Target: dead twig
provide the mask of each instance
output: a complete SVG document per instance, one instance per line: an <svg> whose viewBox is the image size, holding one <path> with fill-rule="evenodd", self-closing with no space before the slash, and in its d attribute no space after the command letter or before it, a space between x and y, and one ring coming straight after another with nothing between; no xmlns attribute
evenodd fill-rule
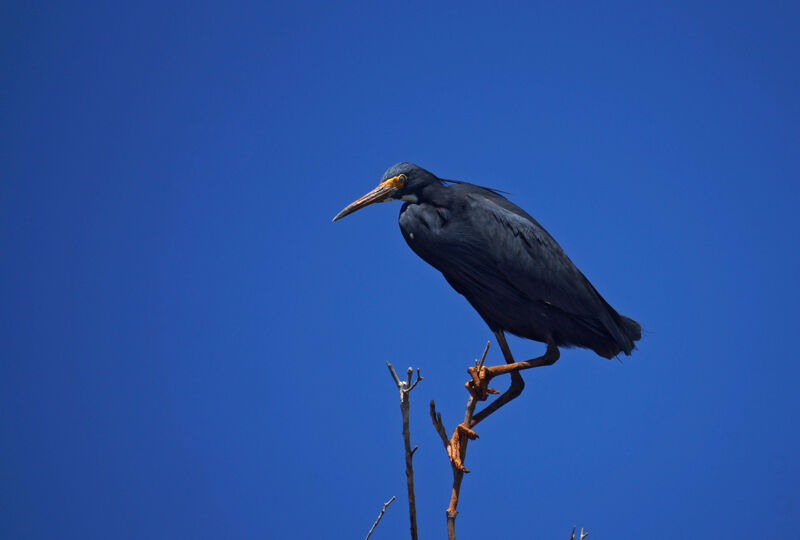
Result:
<svg viewBox="0 0 800 540"><path fill-rule="evenodd" d="M382 508L378 516L366 536L365 540L368 540L372 533L379 523L387 508L396 498L395 496L392 496L391 499L384 503Z"/></svg>
<svg viewBox="0 0 800 540"><path fill-rule="evenodd" d="M417 447L411 448L409 420L410 402L409 395L411 391L422 379L419 368L417 369L416 378L412 384L413 368L409 367L407 371L407 376L405 381L401 381L390 363L386 362L389 371L400 393L400 403L402 415L406 470L407 486L409 506L410 532L412 540L418 540L414 486L414 477L412 460Z"/></svg>
<svg viewBox="0 0 800 540"><path fill-rule="evenodd" d="M588 531L584 533L584 529L582 528L580 532L580 536L579 540L583 540L589 535ZM575 533L576 527L573 527L570 539L568 540L575 540Z"/></svg>
<svg viewBox="0 0 800 540"><path fill-rule="evenodd" d="M470 429L458 429L463 426L470 426L476 405L476 399L471 395L466 406L464 423L456 428L452 437L448 439L447 432L442 421L441 414L437 412L434 401L430 401L430 414L435 428L443 442L446 451L450 460L453 473L453 482L450 503L446 511L448 539L455 540L455 521L457 514L457 509L460 493L460 489L464 473L469 472L463 465L465 459L468 440L478 437ZM480 369L483 365L490 346L488 341L480 359L475 361L475 368Z"/></svg>

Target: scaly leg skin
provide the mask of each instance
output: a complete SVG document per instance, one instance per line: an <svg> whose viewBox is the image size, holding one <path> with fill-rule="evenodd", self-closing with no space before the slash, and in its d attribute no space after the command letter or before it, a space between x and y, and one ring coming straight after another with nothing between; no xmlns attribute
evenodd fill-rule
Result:
<svg viewBox="0 0 800 540"><path fill-rule="evenodd" d="M500 392L494 389L488 387L489 382L494 375L492 375L489 367L481 366L469 367L467 371L471 378L465 385L472 397L477 401L483 401L487 399L490 394L499 394Z"/></svg>
<svg viewBox="0 0 800 540"><path fill-rule="evenodd" d="M519 370L552 365L559 359L560 353L556 345L549 341L547 350L543 356L535 358L522 362L515 362L509 348L502 331L497 331L495 335L504 355L506 365L486 367L480 365L468 368L468 372L472 379L465 385L473 398L477 401L487 400L488 394L500 393L488 387L489 381L495 376L507 373L511 374L511 384L507 391L472 417L468 426L464 423L457 426L450 440L448 454L453 465L464 472L469 472L463 464L463 454L462 449L467 438L474 440L479 436L471 429L480 422L497 410L520 395L525 386Z"/></svg>
<svg viewBox="0 0 800 540"><path fill-rule="evenodd" d="M478 435L472 430L466 427L465 423L461 423L455 428L450 440L447 450L448 455L453 466L465 473L470 472L463 464L463 452L466 446L466 439L473 440L477 439Z"/></svg>
<svg viewBox="0 0 800 540"><path fill-rule="evenodd" d="M489 388L489 381L496 376L507 373L515 373L525 369L552 365L559 359L560 355L558 348L552 342L548 343L546 352L543 356L520 362L515 362L502 332L494 332L506 360L506 365L490 366L477 366L468 368L468 372L472 379L465 384L470 393L476 400L483 401L487 399L489 394L500 394L495 390Z"/></svg>

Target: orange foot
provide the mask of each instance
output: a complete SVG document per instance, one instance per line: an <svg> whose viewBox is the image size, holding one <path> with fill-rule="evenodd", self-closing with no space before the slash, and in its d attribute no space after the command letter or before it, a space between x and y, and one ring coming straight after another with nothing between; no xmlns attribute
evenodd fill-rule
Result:
<svg viewBox="0 0 800 540"><path fill-rule="evenodd" d="M494 389L488 387L489 381L494 377L489 368L482 366L468 367L468 372L472 379L465 384L465 386L475 400L480 401L486 400L490 394L499 394L500 392Z"/></svg>
<svg viewBox="0 0 800 540"><path fill-rule="evenodd" d="M448 455L453 466L463 472L468 473L469 471L463 464L464 451L466 443L466 439L474 440L478 438L478 434L463 423L457 425L449 442L447 449Z"/></svg>

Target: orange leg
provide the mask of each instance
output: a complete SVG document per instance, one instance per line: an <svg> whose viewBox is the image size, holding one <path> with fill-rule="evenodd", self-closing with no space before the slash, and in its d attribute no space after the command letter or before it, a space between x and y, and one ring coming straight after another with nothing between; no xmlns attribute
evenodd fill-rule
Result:
<svg viewBox="0 0 800 540"><path fill-rule="evenodd" d="M548 343L547 350L543 356L520 362L515 362L502 331L497 331L495 335L507 364L487 367L479 365L467 369L472 379L465 384L474 401L486 400L489 394L495 394L500 393L488 387L490 380L495 376L507 373L511 374L511 383L508 389L494 401L472 416L468 426L466 423L459 424L455 429L450 441L450 447L448 451L452 463L461 471L468 472L462 462L462 445L469 439L474 439L478 437L472 428L487 417L520 395L524 387L524 382L519 372L525 369L552 365L559 359L560 353L556 345Z"/></svg>
<svg viewBox="0 0 800 540"><path fill-rule="evenodd" d="M552 365L559 359L560 353L556 345L548 343L547 350L543 356L535 358L522 362L515 362L502 332L495 332L496 337L506 360L506 365L490 367L483 375L486 383L481 381L481 374L478 379L483 384L488 385L488 380L497 375L511 372L511 384L508 390L485 408L474 415L469 427L473 427L494 412L520 395L525 386L519 371L525 369Z"/></svg>
<svg viewBox="0 0 800 540"><path fill-rule="evenodd" d="M521 378L515 383L515 374L522 370L537 367L552 365L559 359L560 355L558 348L553 343L548 343L547 350L543 356L520 362L515 362L505 339L502 331L494 333L504 355L506 361L505 365L492 366L488 367L478 366L467 368L472 379L466 383L466 387L475 398L481 401L486 400L489 394L498 392L488 387L489 381L496 376L508 373L512 373L512 387L516 385L524 387L524 383L521 383ZM522 388L518 388L520 393Z"/></svg>

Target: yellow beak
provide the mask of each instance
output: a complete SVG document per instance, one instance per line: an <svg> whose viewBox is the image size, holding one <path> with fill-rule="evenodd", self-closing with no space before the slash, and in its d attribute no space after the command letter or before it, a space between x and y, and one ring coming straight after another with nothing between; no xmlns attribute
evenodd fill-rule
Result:
<svg viewBox="0 0 800 540"><path fill-rule="evenodd" d="M403 185L405 179L398 176L396 176L381 183L375 188L347 206L334 217L332 221L334 222L370 204L383 201L390 197L393 192Z"/></svg>

